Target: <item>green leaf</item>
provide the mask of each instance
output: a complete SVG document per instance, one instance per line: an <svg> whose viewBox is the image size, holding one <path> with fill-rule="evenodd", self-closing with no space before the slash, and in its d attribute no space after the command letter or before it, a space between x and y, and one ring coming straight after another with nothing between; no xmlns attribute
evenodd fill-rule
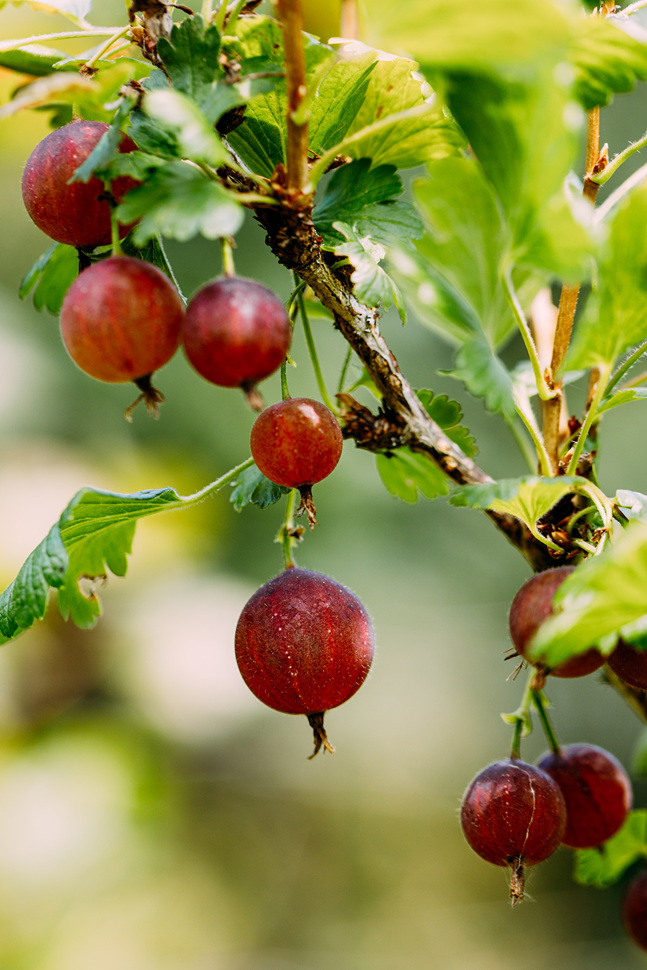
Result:
<svg viewBox="0 0 647 970"><path fill-rule="evenodd" d="M439 395L430 390L417 390L417 395L430 417L445 431L449 438L457 444L466 455L473 457L477 454L478 450L475 439L465 427L460 424L463 418L463 413L460 404L443 394Z"/></svg>
<svg viewBox="0 0 647 970"><path fill-rule="evenodd" d="M44 77L40 77L20 88L12 100L0 108L0 117L5 117L16 113L20 110L58 105L74 105L76 110L86 118L110 121L114 113L114 102L123 86L134 76L133 65L138 63L124 57L101 71L93 78L84 77L72 71L59 71Z"/></svg>
<svg viewBox="0 0 647 970"><path fill-rule="evenodd" d="M351 227L342 222L334 222L333 227L346 241L341 244L329 245L321 248L330 249L339 255L347 256L354 269L351 280L357 299L370 306L381 305L386 308L395 304L403 324L406 322L406 309L395 283L379 264L386 254L385 250L380 244L374 243L367 237L360 238Z"/></svg>
<svg viewBox="0 0 647 970"><path fill-rule="evenodd" d="M130 191L117 209L118 219L125 224L139 221L132 233L134 242L138 247L157 234L182 241L189 239L199 233L209 239L236 234L244 219L243 209L225 189L188 164L178 161L171 162L151 173L146 182Z"/></svg>
<svg viewBox="0 0 647 970"><path fill-rule="evenodd" d="M647 521L647 495L633 491L619 489L616 495L616 499L624 514L629 518L637 518Z"/></svg>
<svg viewBox="0 0 647 970"><path fill-rule="evenodd" d="M420 493L430 499L448 494L449 490L448 482L442 471L426 456L417 454L406 448L398 448L395 452L376 455L377 470L384 485L390 493L412 504L417 501Z"/></svg>
<svg viewBox="0 0 647 970"><path fill-rule="evenodd" d="M153 122L177 142L177 157L191 160L197 163L204 163L216 167L229 161L230 156L208 119L191 99L177 91L169 88L155 90L146 94L143 100L142 109Z"/></svg>
<svg viewBox="0 0 647 970"><path fill-rule="evenodd" d="M598 848L575 851L575 863L574 878L579 884L601 888L605 888L615 883L631 865L647 855L647 810L640 809L630 812L624 824L618 832Z"/></svg>
<svg viewBox="0 0 647 970"><path fill-rule="evenodd" d="M341 142L351 129L353 122L365 99L371 75L376 66L374 53L369 52L360 57L333 59L325 72L320 75L316 84L309 89L310 105L310 115L308 125L309 146L312 152L321 154Z"/></svg>
<svg viewBox="0 0 647 970"><path fill-rule="evenodd" d="M236 511L240 512L246 505L253 504L264 509L280 500L282 495L289 493L291 489L276 484L265 477L254 463L242 472L232 483L233 488L230 499Z"/></svg>
<svg viewBox="0 0 647 970"><path fill-rule="evenodd" d="M75 171L68 183L79 182L87 183L98 171L106 168L118 152L123 136L121 129L129 115L133 105L134 97L124 97L109 128L101 137L91 152L85 160Z"/></svg>
<svg viewBox="0 0 647 970"><path fill-rule="evenodd" d="M221 44L219 31L213 23L206 27L201 15L197 14L173 26L170 38L160 37L157 46L157 51L167 71L172 87L194 101L212 124L217 118L210 115L210 107L212 103L217 81L225 74L219 60Z"/></svg>
<svg viewBox="0 0 647 970"><path fill-rule="evenodd" d="M608 104L614 93L627 92L633 89L637 80L647 80L647 35L643 29L635 26L627 17L608 16L582 18L577 27L569 58L575 69L575 95L586 109Z"/></svg>
<svg viewBox="0 0 647 970"><path fill-rule="evenodd" d="M643 184L631 192L615 211L598 265L599 293L598 303L581 317L567 364L571 368L610 365L627 349L647 340L647 234L644 229L647 224L647 187Z"/></svg>
<svg viewBox="0 0 647 970"><path fill-rule="evenodd" d="M36 262L21 281L19 292L20 299L25 299L32 290L34 306L40 311L44 307L54 315L58 315L65 295L70 286L79 273L79 264L78 255L74 247L58 243L49 248Z"/></svg>
<svg viewBox="0 0 647 970"><path fill-rule="evenodd" d="M647 400L647 388L642 388L636 387L617 391L604 401L598 409L598 415L618 406L635 401L643 400Z"/></svg>
<svg viewBox="0 0 647 970"><path fill-rule="evenodd" d="M190 506L191 500L182 498L171 488L141 491L130 494L121 494L84 487L75 495L47 536L29 556L14 581L0 596L0 638L10 639L27 629L45 613L49 588L57 589L59 607L62 615L84 628L92 625L102 609L94 593L87 596L80 589L79 580L104 576L108 569L118 576L125 575L136 523L139 518L160 512Z"/></svg>
<svg viewBox="0 0 647 970"><path fill-rule="evenodd" d="M344 166L334 172L313 212L313 221L325 244L334 244L343 240L343 236L331 228L335 220L349 224L357 235L388 246L397 241L409 241L422 233L422 225L412 205L394 200L403 192L402 183L393 166L382 165L372 169L370 159L360 159Z"/></svg>
<svg viewBox="0 0 647 970"><path fill-rule="evenodd" d="M529 646L529 655L552 667L592 646L597 646L605 655L611 652L624 627L642 620L647 614L645 591L647 587L647 523L633 519L602 555L591 557L583 563L563 582L555 596L554 605L555 612L540 627Z"/></svg>
<svg viewBox="0 0 647 970"><path fill-rule="evenodd" d="M60 70L57 66L60 61L66 57L64 52L40 45L34 44L3 52L0 47L0 66L24 75L35 77L46 76Z"/></svg>
<svg viewBox="0 0 647 970"><path fill-rule="evenodd" d="M511 376L504 364L484 339L475 338L466 342L457 352L455 369L441 373L463 382L472 395L483 399L486 408L490 411L501 414L508 420L514 419L516 410Z"/></svg>
<svg viewBox="0 0 647 970"><path fill-rule="evenodd" d="M488 510L515 516L527 525L530 530L537 536L537 522L564 496L580 489L585 480L574 476L562 476L558 478L548 478L532 476L524 478L501 480L497 482L460 486L456 488L449 501L454 506Z"/></svg>

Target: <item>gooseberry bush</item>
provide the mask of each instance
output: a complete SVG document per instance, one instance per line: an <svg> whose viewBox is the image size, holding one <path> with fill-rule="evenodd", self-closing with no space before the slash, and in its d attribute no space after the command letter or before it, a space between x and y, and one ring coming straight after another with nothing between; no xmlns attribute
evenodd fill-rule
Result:
<svg viewBox="0 0 647 970"><path fill-rule="evenodd" d="M229 485L234 509L285 506L278 530L284 569L249 600L232 635L241 674L255 696L274 710L308 717L318 749L330 750L323 714L352 697L368 675L374 644L369 608L338 580L297 567L298 547L308 536L295 514L316 525L312 486L335 472L345 438L372 455L385 489L405 501L440 498L484 513L536 573L520 589L510 609L511 652L528 675L517 711L503 716L511 727L510 747L468 785L460 813L468 844L489 863L511 868L511 901L522 900L524 868L545 860L561 844L575 849L575 878L585 885L609 886L647 854L647 812L633 808L630 779L613 754L583 742L561 745L545 699L551 677L604 676L644 721L647 713L647 495L621 487L607 495L598 484L596 465L606 412L647 398L647 373L639 366L647 350L647 165L625 178L623 164L647 142L640 128L629 147L601 144L599 109L647 78L647 30L642 1L623 8L564 0L409 0L405 5L367 0L358 25L354 0L342 2L341 40L327 43L305 32L300 0L203 2L200 11L155 0L131 0L118 29L93 28L89 0L58 0L47 7L66 15L94 48L77 57L61 55L56 39L23 38L0 44L0 66L16 74L16 90L1 114L51 108L53 130L26 162L22 188L27 212L53 243L24 278L20 293L60 317L62 340L73 361L92 378L113 383L133 381L156 417L164 396L150 381L182 345L191 367L187 373L246 396L255 416L238 465L189 497L168 488L125 494L82 488L0 597L0 637L4 643L27 631L55 599L62 616L84 629L96 623L101 604L78 584L81 578L125 574L137 520L160 512L187 508ZM408 307L456 351L452 376L491 413L529 468L525 476L508 480L480 467L458 403L430 388L414 388L393 354L381 316L392 305L406 324ZM286 305L264 286L236 274L233 243L247 209L263 228L270 251L292 274L294 286ZM206 281L188 302L179 292L163 240L184 242L199 234L221 246L223 277ZM324 384L309 316L315 307L339 334L339 380L335 391ZM311 398L291 398L289 387L292 328L302 327L314 374ZM647 948L647 893L641 876L629 888L623 916L633 938ZM521 745L536 719L551 749L534 767L521 760ZM279 370L283 399L266 403L261 382ZM577 414L567 405L567 388L579 378L588 388ZM521 334L522 359L511 363L514 337ZM401 171L417 170L407 197ZM599 188L612 180L612 191L596 206Z"/></svg>

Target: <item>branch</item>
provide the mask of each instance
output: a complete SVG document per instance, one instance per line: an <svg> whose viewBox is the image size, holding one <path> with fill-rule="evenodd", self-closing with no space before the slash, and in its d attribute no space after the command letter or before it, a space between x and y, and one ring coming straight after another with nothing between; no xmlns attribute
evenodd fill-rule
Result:
<svg viewBox="0 0 647 970"><path fill-rule="evenodd" d="M285 64L286 90L288 106L287 115L287 190L295 197L306 194L309 180L308 163L308 118L303 105L307 94L305 55L303 43L303 14L301 0L277 0L277 16L283 32Z"/></svg>

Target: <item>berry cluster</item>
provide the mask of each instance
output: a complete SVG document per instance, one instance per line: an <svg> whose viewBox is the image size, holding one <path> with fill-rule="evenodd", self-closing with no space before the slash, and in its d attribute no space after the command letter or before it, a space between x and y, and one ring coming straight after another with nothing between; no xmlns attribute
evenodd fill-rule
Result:
<svg viewBox="0 0 647 970"><path fill-rule="evenodd" d="M630 673L625 682L647 682L647 655L621 642L608 659L593 647L568 661L550 667L533 658L529 650L534 634L554 611L554 597L558 588L576 567L566 566L536 574L521 587L511 606L509 624L515 653L535 667L528 694L536 707L552 748L533 765L519 760L520 721L516 726L511 758L491 764L476 775L465 792L461 806L461 824L464 837L477 854L490 863L511 868L510 896L514 905L523 898L525 868L547 859L560 845L573 849L598 849L621 829L632 807L632 786L625 770L612 754L594 745L581 743L559 746L541 696L547 675L578 678L599 669L605 661L619 677L626 667ZM647 950L647 871L630 884L623 906L623 918L630 936Z"/></svg>
<svg viewBox="0 0 647 970"><path fill-rule="evenodd" d="M243 389L253 408L261 411L252 428L250 445L253 459L262 473L275 484L297 490L312 529L316 520L311 486L330 475L342 455L342 432L334 413L317 400L287 398L265 409L255 386L282 366L290 346L292 327L284 305L274 293L255 281L230 275L201 287L186 306L174 285L160 269L145 260L120 255L118 242L132 227L114 224L113 207L137 183L128 177L114 180L108 192L97 176L86 182L70 181L110 126L81 119L51 133L34 150L24 169L23 196L30 217L51 239L76 247L87 260L87 251L113 243L113 253L91 259L68 290L61 308L61 335L68 353L81 370L97 380L113 383L134 382L141 394L125 413L130 421L133 408L141 399L155 416L164 397L151 383L152 374L171 360L181 343L190 363L201 376L217 386ZM362 604L350 590L324 575L299 569L289 562L284 573L262 586L244 607L236 633L236 657L245 682L259 699L279 712L306 715L315 735L315 754L322 748L332 751L323 724L324 712L345 702L363 684L373 659L374 637L371 622ZM133 141L122 133L119 151L128 153L136 148Z"/></svg>

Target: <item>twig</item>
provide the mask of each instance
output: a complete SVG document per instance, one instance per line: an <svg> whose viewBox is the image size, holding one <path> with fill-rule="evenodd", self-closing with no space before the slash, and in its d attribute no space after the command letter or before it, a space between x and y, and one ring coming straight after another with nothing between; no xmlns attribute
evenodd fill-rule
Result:
<svg viewBox="0 0 647 970"><path fill-rule="evenodd" d="M308 120L302 106L307 94L305 56L303 41L303 14L301 0L277 0L277 16L283 31L284 45L286 88L288 106L287 117L287 182L288 190L296 199L307 194L308 180Z"/></svg>

